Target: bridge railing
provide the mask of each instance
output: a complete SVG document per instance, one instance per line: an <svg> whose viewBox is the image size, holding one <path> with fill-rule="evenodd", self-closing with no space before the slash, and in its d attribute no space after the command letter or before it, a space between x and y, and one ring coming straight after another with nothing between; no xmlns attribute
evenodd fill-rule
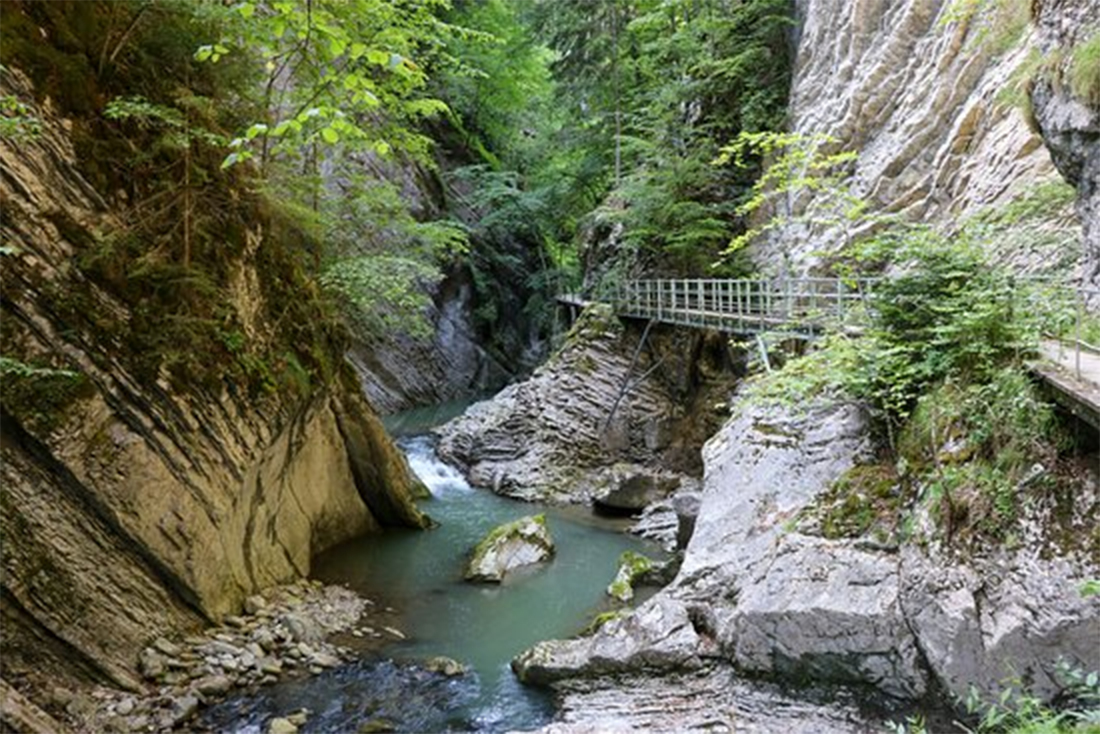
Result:
<svg viewBox="0 0 1100 734"><path fill-rule="evenodd" d="M878 278L791 278L774 280L746 279L657 279L624 281L605 286L598 295L599 299L611 303L617 312L624 315L686 325L740 331L783 330L814 334L824 328L858 324L863 321L870 292Z"/></svg>

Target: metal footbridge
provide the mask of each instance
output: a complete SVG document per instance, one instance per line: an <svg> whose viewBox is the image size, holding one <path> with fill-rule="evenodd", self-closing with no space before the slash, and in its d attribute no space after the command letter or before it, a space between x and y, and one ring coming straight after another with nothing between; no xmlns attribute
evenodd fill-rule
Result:
<svg viewBox="0 0 1100 734"><path fill-rule="evenodd" d="M561 294L557 302L576 311L594 303L608 304L618 317L646 321L646 327L631 366L635 362L652 325L659 324L708 329L757 339L766 365L768 360L764 336L811 339L833 332L859 333L869 322L873 291L882 278L845 278L727 279L645 279L621 281L600 287L590 298L575 294ZM1043 339L1039 358L1031 364L1032 372L1046 384L1055 400L1081 418L1100 430L1100 350L1082 340L1082 325L1086 312L1086 302L1100 302L1100 291L1048 283L1034 293L1021 288L1021 308L1046 309L1068 315L1071 337Z"/></svg>
<svg viewBox="0 0 1100 734"><path fill-rule="evenodd" d="M779 332L810 339L830 329L859 327L866 319L870 294L878 278L791 278L787 279L689 279L673 280L657 279L624 281L600 288L592 300L609 304L618 316L689 327L702 328L745 335ZM586 307L591 301L574 294L559 296L559 302L574 307Z"/></svg>

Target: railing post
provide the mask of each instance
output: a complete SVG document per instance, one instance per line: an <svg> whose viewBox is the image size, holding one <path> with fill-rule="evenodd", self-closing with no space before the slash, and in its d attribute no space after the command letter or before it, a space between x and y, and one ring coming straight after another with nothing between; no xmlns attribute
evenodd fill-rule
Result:
<svg viewBox="0 0 1100 734"><path fill-rule="evenodd" d="M1078 289L1077 294L1076 330L1075 347L1075 368L1077 380L1081 380L1081 354L1082 332L1082 326L1084 306L1084 292Z"/></svg>

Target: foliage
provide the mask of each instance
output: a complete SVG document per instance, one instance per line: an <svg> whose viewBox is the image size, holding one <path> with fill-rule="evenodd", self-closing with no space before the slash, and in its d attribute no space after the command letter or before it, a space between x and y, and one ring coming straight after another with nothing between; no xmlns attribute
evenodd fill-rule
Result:
<svg viewBox="0 0 1100 734"><path fill-rule="evenodd" d="M995 701L985 700L973 686L962 705L967 721L953 723L958 730L970 734L1096 734L1100 729L1100 673L1095 671L1087 672L1061 661L1058 666L1058 676L1070 699L1058 707L1046 703L1031 693L1018 681L1009 682ZM887 729L894 734L929 734L930 730L922 716L910 716L903 722L888 722Z"/></svg>
<svg viewBox="0 0 1100 734"><path fill-rule="evenodd" d="M1051 407L1041 399L1024 371L1008 366L985 383L964 385L949 382L923 396L898 439L898 454L913 483L924 488L949 538L968 528L978 535L1004 541L1008 538L1021 512L1023 498L1049 490L1051 479L1042 467L1053 466L1061 440Z"/></svg>
<svg viewBox="0 0 1100 734"><path fill-rule="evenodd" d="M353 322L365 332L377 334L387 330L400 331L419 338L427 338L431 333L429 325L421 316L431 302L426 288L410 287L410 283L425 286L440 278L439 271L416 260L390 256L365 257L341 259L321 275L321 284L348 301Z"/></svg>
<svg viewBox="0 0 1100 734"><path fill-rule="evenodd" d="M263 70L262 98L255 100L263 114L232 139L225 166L247 161L258 154L264 167L272 156L339 144L370 149L384 156L394 149L423 155L430 141L414 129L417 121L445 110L442 102L420 94L426 83L425 62L417 63L417 56L431 57L436 47L448 38L452 29L438 19L437 13L448 6L447 0L408 1L400 0L317 0L304 4L287 1L264 3L247 0L224 10L218 18L219 38L199 46L193 55L197 61L215 64L234 53L243 55L256 67Z"/></svg>
<svg viewBox="0 0 1100 734"><path fill-rule="evenodd" d="M431 86L445 100L456 117L467 146L484 152L492 165L517 171L527 171L543 162L549 153L544 148L547 138L559 123L559 117L552 104L553 85L549 68L552 57L551 51L538 41L518 11L518 3L501 0L482 0L461 3L447 17L452 24L465 30L446 46L451 63L442 68Z"/></svg>
<svg viewBox="0 0 1100 734"><path fill-rule="evenodd" d="M1070 87L1074 94L1096 107L1100 107L1100 29L1079 44L1072 49L1068 74Z"/></svg>
<svg viewBox="0 0 1100 734"><path fill-rule="evenodd" d="M750 185L756 169L721 169L708 164L718 153L719 144L743 131L775 130L783 124L791 63L788 36L793 6L785 0L755 0L733 3L722 0L645 0L628 4L617 0L544 0L535 3L534 18L548 43L558 54L553 66L562 106L577 111L567 142L581 168L606 172L591 183L610 194L598 215L625 225L625 244L634 257L659 262L664 269L688 273L703 270L740 225L728 201Z"/></svg>
<svg viewBox="0 0 1100 734"><path fill-rule="evenodd" d="M13 95L0 95L0 140L9 140L15 142L22 142L36 138L41 132L41 122L30 112L30 108Z"/></svg>
<svg viewBox="0 0 1100 734"><path fill-rule="evenodd" d="M851 164L856 160L856 154L849 151L832 151L837 141L827 135L773 132L743 132L734 141L722 147L716 165L730 164L739 169L751 167L757 158L767 158L770 162L736 210L739 215L746 218L770 217L764 221L749 228L730 241L723 254L727 256L735 254L752 242L772 231L796 222L835 225L844 225L846 234L854 223L869 221L865 202L851 193L847 185ZM813 210L799 213L797 199L808 192L818 195Z"/></svg>
<svg viewBox="0 0 1100 734"><path fill-rule="evenodd" d="M858 373L863 362L860 355L861 345L857 340L842 333L831 333L811 346L810 350L804 355L788 361L779 371L750 378L745 395L746 401L759 404L778 404L786 406L808 405L815 400L843 399L854 397L850 376Z"/></svg>
<svg viewBox="0 0 1100 734"><path fill-rule="evenodd" d="M964 230L949 238L926 227L913 227L881 234L862 248L862 259L890 263L903 270L899 275L881 280L872 293L873 325L867 337L867 358L859 388L887 415L905 418L919 395L932 385L948 380L985 384L1002 366L1033 352L1037 345L1038 327L1031 313L1017 309L1017 286L1006 272L993 268L985 259L978 234Z"/></svg>
<svg viewBox="0 0 1100 734"><path fill-rule="evenodd" d="M46 433L58 425L64 409L78 397L88 385L87 379L80 372L52 367L35 360L28 362L10 357L0 356L0 403L9 414L21 420L26 427Z"/></svg>
<svg viewBox="0 0 1100 734"><path fill-rule="evenodd" d="M865 330L858 338L834 333L806 355L789 361L779 372L757 379L749 388L749 399L803 406L819 398L861 400L873 408L897 462L900 494L883 484L872 491L866 482L840 481L824 498L817 512L822 531L831 535L863 534L875 527L879 519L912 507L930 510L947 540L981 537L1009 543L1025 498L1060 503L1062 478L1054 470L1059 452L1068 446L1050 407L1038 394L1023 364L1037 349L1039 333L1063 329L1068 315L1061 303L1044 292L1043 286L1021 285L983 258L982 227L966 228L949 238L921 226L883 232L859 248L854 260L865 267L891 267L892 274L878 282L872 292Z"/></svg>
<svg viewBox="0 0 1100 734"><path fill-rule="evenodd" d="M1087 673L1063 664L1061 670L1063 681L1070 689L1074 704L1061 709L1054 708L1024 689L1019 682L1006 687L995 701L985 701L973 687L964 703L967 714L974 719L973 726L961 726L962 730L971 734L1093 734L1100 729L1100 678L1096 671Z"/></svg>

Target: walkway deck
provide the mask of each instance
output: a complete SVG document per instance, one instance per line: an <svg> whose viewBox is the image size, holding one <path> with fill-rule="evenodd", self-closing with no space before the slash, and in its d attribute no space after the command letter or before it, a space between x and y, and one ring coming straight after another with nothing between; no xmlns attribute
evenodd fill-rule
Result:
<svg viewBox="0 0 1100 734"><path fill-rule="evenodd" d="M1100 356L1075 345L1049 340L1040 345L1043 360L1034 362L1031 366L1032 371L1043 379L1055 401L1079 418L1100 430Z"/></svg>
<svg viewBox="0 0 1100 734"><path fill-rule="evenodd" d="M594 302L608 303L620 317L642 319L648 322L717 330L747 336L773 332L796 338L813 339L828 331L858 331L866 322L869 311L869 298L878 278L801 278L777 280L742 280L704 279L682 280L637 280L621 282L596 294L592 300L576 294L563 294L558 297L558 302L574 309L584 308ZM1054 399L1083 420L1100 430L1100 355L1081 348L1077 342L1067 344L1049 340L1042 345L1042 358L1030 366L1049 388ZM1081 295L1100 297L1100 293L1067 287L1063 290L1082 304Z"/></svg>

